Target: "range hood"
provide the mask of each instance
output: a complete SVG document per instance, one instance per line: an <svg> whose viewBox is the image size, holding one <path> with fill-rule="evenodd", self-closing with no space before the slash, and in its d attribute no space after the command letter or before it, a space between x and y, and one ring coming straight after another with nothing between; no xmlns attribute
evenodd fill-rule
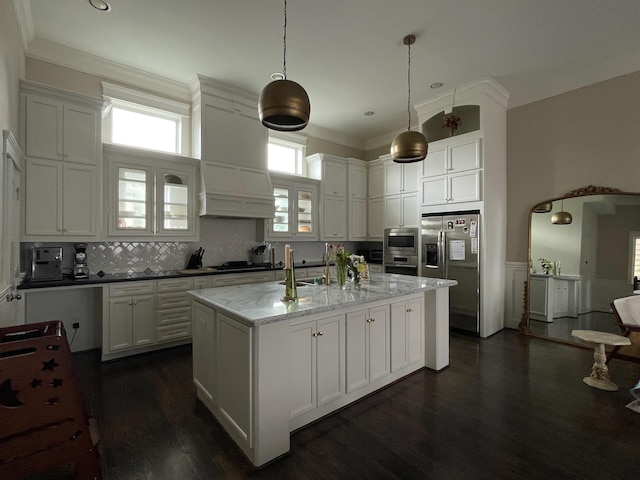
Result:
<svg viewBox="0 0 640 480"><path fill-rule="evenodd" d="M243 218L275 218L275 208L272 185L268 171L246 167L208 161L201 161L201 171L200 216L207 216Z"/></svg>

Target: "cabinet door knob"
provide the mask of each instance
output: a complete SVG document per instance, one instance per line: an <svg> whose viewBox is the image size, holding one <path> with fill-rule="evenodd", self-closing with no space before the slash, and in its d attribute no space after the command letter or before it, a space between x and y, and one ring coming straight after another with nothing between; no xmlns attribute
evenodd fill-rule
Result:
<svg viewBox="0 0 640 480"><path fill-rule="evenodd" d="M371 322L375 322L375 318L371 318L370 321Z"/></svg>
<svg viewBox="0 0 640 480"><path fill-rule="evenodd" d="M409 313L413 311L413 309L409 308L405 310L407 311L405 312Z"/></svg>
<svg viewBox="0 0 640 480"><path fill-rule="evenodd" d="M319 331L318 334L318 336L323 336L323 332L321 331Z"/></svg>

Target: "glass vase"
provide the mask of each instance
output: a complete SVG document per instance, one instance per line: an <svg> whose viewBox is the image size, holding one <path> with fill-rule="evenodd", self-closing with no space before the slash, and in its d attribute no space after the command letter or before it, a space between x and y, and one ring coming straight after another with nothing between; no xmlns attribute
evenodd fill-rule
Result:
<svg viewBox="0 0 640 480"><path fill-rule="evenodd" d="M340 289L346 289L347 266L345 262L345 264L341 264L340 262L336 262L336 270L337 284Z"/></svg>

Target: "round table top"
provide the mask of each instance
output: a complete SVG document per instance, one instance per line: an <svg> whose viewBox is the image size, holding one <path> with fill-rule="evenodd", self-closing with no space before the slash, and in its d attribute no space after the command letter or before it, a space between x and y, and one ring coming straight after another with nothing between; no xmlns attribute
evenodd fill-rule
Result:
<svg viewBox="0 0 640 480"><path fill-rule="evenodd" d="M614 346L631 345L629 338L611 333L589 330L572 330L572 336L588 342L594 343L612 345Z"/></svg>

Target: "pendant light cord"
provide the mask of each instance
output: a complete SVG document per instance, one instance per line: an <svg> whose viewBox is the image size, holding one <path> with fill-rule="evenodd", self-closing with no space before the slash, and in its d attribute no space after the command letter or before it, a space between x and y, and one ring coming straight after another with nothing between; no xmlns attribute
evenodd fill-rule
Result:
<svg viewBox="0 0 640 480"><path fill-rule="evenodd" d="M283 76L286 81L287 76L286 69L286 51L287 45L286 41L287 27L287 0L284 0L284 16L283 39Z"/></svg>
<svg viewBox="0 0 640 480"><path fill-rule="evenodd" d="M408 131L412 130L411 129L411 112L410 107L411 87L411 43L408 44L408 94L407 101L408 123Z"/></svg>

